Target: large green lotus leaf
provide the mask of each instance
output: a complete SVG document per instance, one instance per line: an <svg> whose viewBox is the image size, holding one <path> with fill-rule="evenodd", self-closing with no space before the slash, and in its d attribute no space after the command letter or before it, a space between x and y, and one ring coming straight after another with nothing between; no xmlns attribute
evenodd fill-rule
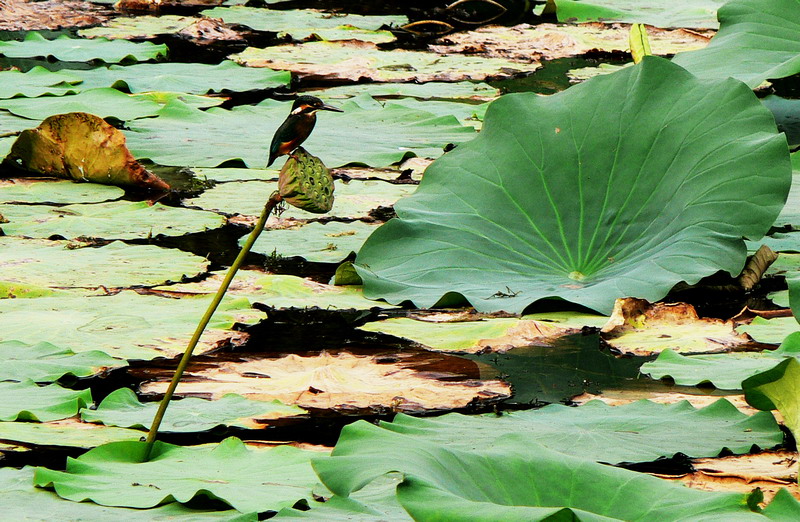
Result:
<svg viewBox="0 0 800 522"><path fill-rule="evenodd" d="M132 291L123 291L114 295L90 297L43 297L35 299L0 299L0 328L3 338L33 344L44 341L78 352L99 350L120 359L150 359L158 357L172 357L183 352L199 320L208 306L210 296L185 297L177 299L138 294ZM253 323L263 318L264 314L251 309L246 299L225 299L214 316L195 353L210 351L220 341L240 338L241 334L229 330L237 323Z"/></svg>
<svg viewBox="0 0 800 522"><path fill-rule="evenodd" d="M268 143L272 135L289 114L291 104L268 99L255 106L240 106L230 110L215 108L204 111L192 109L182 104L170 105L161 110L157 118L130 122L130 130L126 133L128 146L136 158L146 158L163 165L215 167L229 160L241 159L248 167L262 167L266 164ZM460 125L454 117L437 117L431 113L392 104L381 105L370 98L359 98L342 103L343 114L326 113L319 116L314 132L303 146L317 156L329 167L358 163L376 166L385 166L399 161L408 155L438 157L447 143L462 143L475 135L474 130ZM359 147L349 147L348 143L358 143Z"/></svg>
<svg viewBox="0 0 800 522"><path fill-rule="evenodd" d="M775 344L779 344L789 335L800 330L800 327L795 319L790 317L779 317L767 319L760 317L755 317L749 324L737 327L736 330L739 333L746 333L752 337L755 341L762 343Z"/></svg>
<svg viewBox="0 0 800 522"><path fill-rule="evenodd" d="M313 465L325 485L338 495L347 495L387 472L398 471L405 475L405 480L398 488L398 499L415 520L460 520L467 516L471 520L663 520L696 519L701 514L707 517L716 516L723 520L736 520L749 514L748 504L754 507L758 499L739 494L715 493L694 490L647 475L608 466L546 448L519 434L501 436L491 445L469 451L387 431L360 420L344 428L332 456L315 459Z"/></svg>
<svg viewBox="0 0 800 522"><path fill-rule="evenodd" d="M162 106L150 99L128 95L111 88L85 90L75 95L55 96L32 98L19 98L0 100L0 108L22 117L38 120L47 118L52 115L74 112L84 112L105 118L112 117L125 121L144 117L155 116Z"/></svg>
<svg viewBox="0 0 800 522"><path fill-rule="evenodd" d="M303 518L313 520L321 520L333 522L340 521L346 522L351 521L376 522L382 521L403 522L409 522L413 520L398 502L396 495L397 485L404 479L400 473L389 473L374 480L358 491L352 493L347 497L336 495L322 501L309 502L309 509L283 508L272 520L279 520Z"/></svg>
<svg viewBox="0 0 800 522"><path fill-rule="evenodd" d="M751 417L740 412L724 398L711 405L698 410L686 401L673 404L661 404L644 400L621 406L610 406L600 401L591 401L577 408L554 404L540 409L507 413L501 416L492 415L472 416L449 414L435 418L417 418L399 414L392 423L381 423L382 428L464 450L473 451L492 446L505 434L517 433L533 444L540 444L554 450L588 459L615 464L623 462L645 462L681 453L694 457L715 457L726 448L734 453L748 453L753 445L768 448L781 443L782 435L779 427L770 414L758 413ZM349 450L340 442L335 453Z"/></svg>
<svg viewBox="0 0 800 522"><path fill-rule="evenodd" d="M95 350L78 353L46 342L42 342L32 345L12 340L0 341L0 359L3 363L0 367L0 381L15 381L30 380L40 383L53 382L66 375L72 375L78 377L86 377L100 373L109 369L126 366L126 362L112 357L100 351Z"/></svg>
<svg viewBox="0 0 800 522"><path fill-rule="evenodd" d="M384 25L402 25L408 23L408 17L399 15L367 16L348 14L331 15L330 13L309 9L275 10L238 6L233 7L219 7L201 12L203 16L222 19L225 23L246 25L254 30L276 32L279 37L289 36L297 41L316 35L326 40L335 40L354 39L375 42L386 42L394 40L394 36L388 31L376 31Z"/></svg>
<svg viewBox="0 0 800 522"><path fill-rule="evenodd" d="M474 353L487 351L504 352L514 347L545 343L561 336L578 333L585 326L601 327L607 321L607 317L587 314L571 313L562 313L555 321L549 319L547 314L538 314L542 317L530 315L521 319L513 318L485 318L470 321L459 318L452 322L399 317L366 323L358 328L365 331L378 332L409 339L424 345L428 349L439 351Z"/></svg>
<svg viewBox="0 0 800 522"><path fill-rule="evenodd" d="M36 468L34 484L41 487L52 486L62 498L77 501L90 500L100 505L143 508L149 508L173 500L185 503L198 496L218 499L245 513L253 512L276 511L302 500L311 498L311 490L319 482L310 465L310 457L319 453L302 450L289 446L281 446L267 450L249 450L239 439L229 438L220 443L198 447L181 447L156 441L149 462L143 462L146 444L138 442L120 442L107 444L93 449L76 459L68 458L66 472Z"/></svg>
<svg viewBox="0 0 800 522"><path fill-rule="evenodd" d="M4 397L0 404L0 421L38 421L45 422L67 418L77 414L80 409L93 403L90 389L73 391L54 384L39 386L30 379L20 382L12 382L8 381L0 382L0 396Z"/></svg>
<svg viewBox="0 0 800 522"><path fill-rule="evenodd" d="M269 256L275 255L285 258L298 256L312 262L338 263L345 259L352 252L356 252L361 247L368 236L376 230L377 226L358 221L348 223L339 222L317 223L309 223L298 227L266 230L259 237L251 251ZM239 243L243 243L247 238L242 238Z"/></svg>
<svg viewBox="0 0 800 522"><path fill-rule="evenodd" d="M234 61L247 66L287 70L309 80L341 81L346 80L357 82L366 79L378 82L412 82L482 80L489 78L508 77L525 72L532 72L540 67L536 61L525 63L506 59L454 54L448 55L419 51L406 51L398 49L384 51L371 44L364 43L320 41L291 45L282 45L263 48L248 47L245 51L230 56Z"/></svg>
<svg viewBox="0 0 800 522"><path fill-rule="evenodd" d="M265 69L255 69L241 66L231 61L224 61L217 65L194 63L139 64L128 66L113 66L83 71L71 72L84 81L80 86L84 89L99 87L122 87L134 93L152 91L160 91L202 94L226 90L238 92L254 90L271 89L288 85L291 80L290 73Z"/></svg>
<svg viewBox="0 0 800 522"><path fill-rule="evenodd" d="M500 94L499 90L485 83L479 82L428 82L423 84L403 83L389 83L345 85L308 92L322 99L329 100L345 99L367 94L373 97L409 97L428 100L435 99L478 100L482 101L494 99Z"/></svg>
<svg viewBox="0 0 800 522"><path fill-rule="evenodd" d="M117 17L107 21L101 26L78 30L77 34L84 38L96 38L100 37L110 39L146 39L161 35L171 35L177 33L200 20L196 17L171 15L163 15L159 16L137 16L129 17L125 16Z"/></svg>
<svg viewBox="0 0 800 522"><path fill-rule="evenodd" d="M336 286L316 282L312 280L290 275L268 274L258 271L240 270L225 295L248 298L251 302L261 303L276 308L300 308L317 307L325 309L369 309L386 304L364 298L360 286ZM216 272L200 282L180 284L154 288L166 292L213 294L218 289L225 272Z"/></svg>
<svg viewBox="0 0 800 522"><path fill-rule="evenodd" d="M0 488L3 492L4 505L3 516L9 520L25 521L40 520L85 521L106 522L123 520L134 522L149 522L161 520L176 520L197 522L206 521L254 522L259 519L255 513L248 516L233 510L220 511L193 509L175 502L147 510L107 507L85 502L79 503L65 501L52 492L33 486L34 469L27 467L20 470L14 468L7 467L0 469Z"/></svg>
<svg viewBox="0 0 800 522"><path fill-rule="evenodd" d="M784 423L796 438L800 435L800 362L794 357L788 357L768 370L748 378L741 384L745 394L745 398L750 405L760 410L768 411L777 409L783 418Z"/></svg>
<svg viewBox="0 0 800 522"><path fill-rule="evenodd" d="M84 287L95 288L101 286L108 288L139 286L150 286L195 277L205 272L208 267L208 261L191 253L149 245L128 245L119 241L97 248L76 248L69 242L9 237L0 237L0 281L24 283L53 288Z"/></svg>
<svg viewBox="0 0 800 522"><path fill-rule="evenodd" d="M590 22L599 21L609 23L618 22L641 23L658 27L717 28L716 11L726 2L722 0L676 0L667 4L656 0L555 0L556 10L559 22Z"/></svg>
<svg viewBox="0 0 800 522"><path fill-rule="evenodd" d="M413 185L401 184L392 184L382 181L362 181L354 180L347 183L337 180L334 184L334 207L325 215L345 218L358 219L368 217L370 211L380 206L391 206L402 197L411 194L417 187ZM185 205L230 214L259 215L271 194L279 188L276 182L247 181L220 184L195 198L185 200ZM291 206L290 206L281 214L281 218L312 219L320 216Z"/></svg>
<svg viewBox="0 0 800 522"><path fill-rule="evenodd" d="M736 78L755 88L765 80L787 77L800 72L800 40L796 37L800 29L800 0L732 0L719 9L720 29L705 49L677 54L673 61L699 77L706 79Z"/></svg>
<svg viewBox="0 0 800 522"><path fill-rule="evenodd" d="M269 420L300 416L307 412L299 407L287 405L276 400L270 402L253 400L234 394L228 394L217 400L209 400L197 398L185 398L171 403L159 428L159 432L196 432L207 431L219 426L229 426L249 429L269 427ZM140 403L134 392L127 388L121 388L108 395L95 410L84 409L81 413L81 420L88 422L101 423L105 425L149 429L158 408L159 402Z"/></svg>
<svg viewBox="0 0 800 522"><path fill-rule="evenodd" d="M124 61L145 61L165 56L167 52L167 46L162 44L157 45L150 42L135 43L122 40L111 41L101 38L91 40L71 38L65 34L53 40L48 40L38 33L34 32L29 32L23 41L0 41L0 54L12 58L47 57L54 57L61 61L74 62L85 62L93 60L100 60L107 63L118 63Z"/></svg>
<svg viewBox="0 0 800 522"><path fill-rule="evenodd" d="M671 377L677 385L693 386L703 383L710 383L719 389L730 390L740 390L745 379L774 367L780 361L788 357L800 358L800 333L795 332L788 337L778 350L765 350L761 352L738 352L727 354L684 356L670 350L663 351L656 360L642 364L641 372L655 379Z"/></svg>
<svg viewBox="0 0 800 522"><path fill-rule="evenodd" d="M196 167L191 169L193 174L198 178L219 183L234 181L278 181L279 169L238 168L208 168Z"/></svg>
<svg viewBox="0 0 800 522"><path fill-rule="evenodd" d="M17 179L6 181L0 181L0 203L53 203L57 204L94 203L117 199L124 195L124 190L118 187L93 183L81 183L65 180Z"/></svg>
<svg viewBox="0 0 800 522"><path fill-rule="evenodd" d="M80 422L74 418L44 423L22 422L0 422L0 440L12 442L28 446L38 446L83 448L87 449L106 443L126 440L133 441L141 440L142 435L141 431Z"/></svg>
<svg viewBox="0 0 800 522"><path fill-rule="evenodd" d="M6 234L42 238L58 235L67 238L87 237L109 239L143 239L161 235L176 236L218 228L224 224L225 218L215 213L156 204L150 206L147 202L114 201L97 204L77 204L58 207L47 205L0 205L0 214L10 221L2 226Z"/></svg>
<svg viewBox="0 0 800 522"><path fill-rule="evenodd" d="M17 70L0 71L0 99L12 98L17 96L36 97L47 94L54 95L62 95L76 92L80 89L73 84L81 82L80 78L66 71L52 72L40 66L36 66L24 73Z"/></svg>
<svg viewBox="0 0 800 522"><path fill-rule="evenodd" d="M383 298L393 303L411 299L418 307L433 307L446 293L459 292L481 311L520 311L538 299L557 296L608 314L616 298L634 296L656 302L681 280L691 284L721 269L735 275L741 270L747 253L741 236L761 237L777 217L788 193L791 173L785 138L776 133L773 118L747 87L733 79L714 84L700 81L667 60L649 56L638 66L596 78L546 98L528 92L504 96L490 104L481 134L430 164L416 193L394 206L399 218L389 221L371 236L359 253L356 265L368 298ZM741 185L750 181L756 189L742 192ZM743 210L732 215L731 205Z"/></svg>

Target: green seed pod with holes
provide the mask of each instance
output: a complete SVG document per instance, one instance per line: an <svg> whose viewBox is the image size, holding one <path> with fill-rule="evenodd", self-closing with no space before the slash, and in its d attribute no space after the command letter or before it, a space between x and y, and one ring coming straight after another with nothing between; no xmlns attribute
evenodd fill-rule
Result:
<svg viewBox="0 0 800 522"><path fill-rule="evenodd" d="M320 159L310 154L301 147L292 153L290 157L281 170L279 176L279 193L285 201L298 208L313 213L326 213L332 208L334 200L334 186L333 179L329 171Z"/></svg>

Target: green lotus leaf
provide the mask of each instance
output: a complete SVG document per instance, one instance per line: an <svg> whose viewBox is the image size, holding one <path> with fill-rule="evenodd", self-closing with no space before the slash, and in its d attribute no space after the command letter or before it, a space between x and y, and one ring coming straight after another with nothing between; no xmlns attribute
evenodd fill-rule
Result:
<svg viewBox="0 0 800 522"><path fill-rule="evenodd" d="M339 263L352 253L357 251L368 237L378 226L356 221L349 223L336 222L320 223L309 223L298 227L288 228L269 229L260 235L251 251L269 256L277 256L285 258L298 256L312 262ZM246 238L242 238L239 243L243 244Z"/></svg>
<svg viewBox="0 0 800 522"><path fill-rule="evenodd" d="M325 485L338 495L347 495L387 472L400 471L405 479L398 488L399 501L415 520L460 520L467 513L470 520L664 520L696 519L700 515L733 521L750 513L762 496L710 492L694 490L647 475L608 466L546 448L519 434L502 435L493 444L470 451L414 437L389 432L361 420L344 428L332 456L314 459L313 465Z"/></svg>
<svg viewBox="0 0 800 522"><path fill-rule="evenodd" d="M106 443L126 440L131 441L137 441L141 439L143 433L139 430L135 430L84 423L72 418L46 423L18 422L0 422L0 440L7 441L27 446L41 446L88 449Z"/></svg>
<svg viewBox="0 0 800 522"><path fill-rule="evenodd" d="M126 507L149 508L173 500L185 503L196 497L206 497L223 501L243 513L275 511L294 504L299 500L311 498L312 488L319 482L310 465L310 457L319 452L305 451L289 446L281 446L266 450L249 450L240 440L231 437L218 444L195 447L181 447L156 441L149 461L143 462L145 443L135 442L116 442L97 447L76 459L68 458L66 472L36 468L34 484L41 487L53 487L60 497L75 501L90 500L100 505Z"/></svg>
<svg viewBox="0 0 800 522"><path fill-rule="evenodd" d="M192 109L183 104L172 104L161 110L157 118L131 121L127 134L129 148L137 158L148 158L159 164L202 167L214 167L230 160L241 159L248 167L263 167L267 162L269 139L290 112L290 103L268 99L255 106L242 106L229 110L214 108L203 111ZM327 113L319 116L313 133L303 146L330 167L354 163L381 166L389 165L411 155L438 157L447 143L462 143L475 135L474 130L460 125L454 117L437 117L431 113L388 103L384 106L367 96L341 103L342 114ZM349 147L348 143L358 143L359 147Z"/></svg>
<svg viewBox="0 0 800 522"><path fill-rule="evenodd" d="M31 344L49 342L78 353L93 350L100 350L116 358L149 360L158 357L172 357L183 352L199 320L209 303L211 296L188 296L178 299L138 294L132 291L123 291L118 294L88 297L42 297L34 299L0 299L0 330L5 338ZM216 347L218 343L242 338L242 333L230 331L237 323L252 324L264 318L264 314L250 308L250 303L245 299L225 299L214 316L195 353L204 353ZM32 328L31 325L47 325L41 328Z"/></svg>
<svg viewBox="0 0 800 522"><path fill-rule="evenodd" d="M423 84L403 83L391 83L346 85L311 91L313 95L325 100L331 100L344 99L367 94L375 98L382 97L410 97L420 99L482 100L493 99L499 95L499 90L485 83L477 82L428 82Z"/></svg>
<svg viewBox="0 0 800 522"><path fill-rule="evenodd" d="M772 520L793 520L800 517L800 502L785 488L781 488L762 512L764 516Z"/></svg>
<svg viewBox="0 0 800 522"><path fill-rule="evenodd" d="M103 118L112 117L125 121L145 117L155 116L162 106L154 101L149 99L128 95L111 88L82 90L79 94L33 98L19 98L0 100L0 108L22 117L37 120L42 120L53 115L74 112L86 112Z"/></svg>
<svg viewBox="0 0 800 522"><path fill-rule="evenodd" d="M20 117L4 111L0 111L0 136L13 136L23 130L35 127L40 122ZM7 138L12 142L16 139L13 137ZM5 156L5 152L1 155Z"/></svg>
<svg viewBox="0 0 800 522"><path fill-rule="evenodd" d="M19 382L12 382L8 381L0 382L0 390L3 400L0 404L0 421L38 421L45 422L67 418L77 414L80 409L92 404L92 395L89 389L75 391L64 388L56 384L52 384L45 386L38 386L32 379Z"/></svg>
<svg viewBox="0 0 800 522"><path fill-rule="evenodd" d="M112 357L100 351L94 350L77 354L71 350L59 347L46 342L42 342L32 345L12 340L0 341L0 360L4 361L0 369L0 381L18 381L31 380L38 383L54 382L66 375L72 375L78 377L87 377L113 368L127 366L126 362Z"/></svg>
<svg viewBox="0 0 800 522"><path fill-rule="evenodd" d="M10 467L0 468L0 488L3 492L4 502L4 517L13 520L62 520L77 521L82 520L103 521L122 520L134 522L151 522L155 520L180 520L202 522L208 521L253 522L258 520L257 514L253 513L249 517L233 510L217 511L191 508L175 502L147 510L106 507L91 503L66 502L54 493L33 486L34 468L27 467L20 470Z"/></svg>
<svg viewBox="0 0 800 522"><path fill-rule="evenodd" d="M181 92L149 91L130 95L134 99L144 99L152 101L164 106L176 100L177 100L191 107L202 109L222 105L227 98L188 94Z"/></svg>
<svg viewBox="0 0 800 522"><path fill-rule="evenodd" d="M93 183L81 183L65 180L26 180L18 179L6 183L0 182L0 203L50 203L61 204L84 203L94 203L117 199L124 195L124 190L118 187Z"/></svg>
<svg viewBox="0 0 800 522"><path fill-rule="evenodd" d="M86 29L81 29L76 33L81 37L85 38L130 39L146 39L161 35L171 35L179 32L197 22L198 18L190 16L161 15L159 16L136 16L130 17L124 16L113 18L107 21L101 26L93 27Z"/></svg>
<svg viewBox="0 0 800 522"><path fill-rule="evenodd" d="M408 17L399 15L375 16L366 16L350 14L337 14L332 17L330 13L309 9L276 10L239 6L233 7L219 7L201 12L203 16L222 19L225 23L246 25L254 30L276 32L279 37L289 36L297 41L316 35L325 40L355 39L378 43L392 41L395 37L388 31L377 31L384 25L402 25L408 23Z"/></svg>
<svg viewBox="0 0 800 522"><path fill-rule="evenodd" d="M113 65L107 68L100 68L70 72L82 80L81 89L101 87L123 87L133 93L153 91L160 91L201 94L226 90L237 92L255 90L272 89L288 85L291 80L291 74L283 71L274 71L266 68L256 69L241 66L231 61L224 61L217 65L194 63L139 64L128 66L119 66Z"/></svg>
<svg viewBox="0 0 800 522"><path fill-rule="evenodd" d="M720 29L705 49L677 54L673 61L699 77L705 79L737 78L754 89L765 80L787 77L800 72L800 40L796 39L800 27L800 0L732 0L719 9Z"/></svg>
<svg viewBox="0 0 800 522"><path fill-rule="evenodd" d="M154 44L150 42L135 43L122 40L111 41L101 38L91 40L70 38L66 34L50 41L37 32L29 32L23 41L0 41L0 54L12 58L47 57L52 56L62 61L73 62L85 62L93 60L100 60L107 63L118 63L124 61L145 61L167 56L167 46L162 44Z"/></svg>
<svg viewBox="0 0 800 522"><path fill-rule="evenodd" d="M788 99L773 95L769 95L762 99L762 103L773 113L779 131L786 133L788 142L791 149L794 149L800 146L800 100L796 99ZM800 170L800 156L796 153L791 154L793 169L796 171Z"/></svg>
<svg viewBox="0 0 800 522"><path fill-rule="evenodd" d="M792 185L785 205L775 222L773 226L779 228L788 227L793 231L800 230L800 173L795 173L792 177ZM792 234L786 234L778 237L783 237L786 241L771 241L779 248L790 248L789 238L797 237ZM800 239L799 237L795 248L800 251ZM769 240L769 236L762 239L762 241Z"/></svg>
<svg viewBox="0 0 800 522"><path fill-rule="evenodd" d="M225 218L215 213L168 206L159 204L149 205L148 202L113 201L104 203L69 205L65 206L35 205L26 206L5 204L0 206L0 214L10 221L2 226L6 234L40 238L46 238L57 235L67 238L87 237L109 239L140 239L154 237L159 235L176 236L218 228L224 224Z"/></svg>
<svg viewBox="0 0 800 522"><path fill-rule="evenodd" d="M325 309L354 309L365 310L386 304L370 300L363 297L360 286L337 286L320 283L292 275L267 274L258 271L240 270L226 295L246 298L253 303L259 303L276 308L300 308L317 307ZM194 294L213 294L220 284L225 272L213 272L211 276L200 282L178 284L154 288L162 291Z"/></svg>
<svg viewBox="0 0 800 522"><path fill-rule="evenodd" d="M726 0L676 0L667 4L654 0L555 0L556 10L559 22L600 22L611 23L618 22L641 23L658 27L714 28L718 26L716 15L718 8L724 4Z"/></svg>
<svg viewBox="0 0 800 522"><path fill-rule="evenodd" d="M334 196L333 206L327 215L344 218L357 219L368 217L370 212L380 206L391 206L402 197L411 194L415 189L415 185L393 184L375 180L362 181L354 180L347 183L337 180L334 184ZM270 195L278 188L276 183L260 181L247 181L243 182L222 183L206 191L198 197L185 200L186 205L228 214L259 215ZM319 217L302 209L288 208L281 214L282 218L309 219Z"/></svg>
<svg viewBox="0 0 800 522"><path fill-rule="evenodd" d="M196 277L205 272L208 266L208 260L176 249L169 249L148 245L130 245L120 242L115 242L99 248L77 248L68 242L8 237L0 237L0 283L15 282L35 285L47 288L60 288L81 287L96 288L102 286L109 288L158 285L170 281L180 281L186 277Z"/></svg>
<svg viewBox="0 0 800 522"><path fill-rule="evenodd" d="M800 363L794 356L785 359L770 369L746 379L741 385L745 393L745 398L750 405L760 410L778 410L783 418L784 423L796 437L800 434Z"/></svg>
<svg viewBox="0 0 800 522"><path fill-rule="evenodd" d="M80 88L73 85L81 82L80 78L66 71L60 71L52 72L40 66L36 66L24 73L17 70L0 71L0 99L13 98L17 96L36 97L47 94L52 95L63 95L77 92Z"/></svg>
<svg viewBox="0 0 800 522"><path fill-rule="evenodd" d="M780 344L788 335L798 331L797 321L792 317L775 317L771 319L766 319L762 317L756 317L748 324L736 328L737 333L745 333L751 337L757 342L771 344Z"/></svg>
<svg viewBox="0 0 800 522"><path fill-rule="evenodd" d="M646 462L681 453L694 457L712 457L727 449L734 453L748 453L754 445L767 449L781 443L782 437L779 427L770 414L758 413L751 417L740 412L724 398L704 408L696 409L686 401L673 404L661 404L643 400L621 406L610 406L600 401L591 401L577 408L554 404L540 409L507 413L501 416L492 415L470 416L454 413L435 418L418 418L398 414L392 423L381 423L382 428L422 440L432 441L455 449L475 451L492 446L506 434L517 433L530 444L539 444L550 449L586 459L615 464L623 462ZM334 455L351 450L346 438L338 443Z"/></svg>
<svg viewBox="0 0 800 522"><path fill-rule="evenodd" d="M200 179L213 181L217 183L224 183L234 181L278 181L279 169L238 168L208 168L196 167L191 169L193 174ZM209 189L203 192L206 194L210 189ZM264 203L262 199L262 209Z"/></svg>
<svg viewBox="0 0 800 522"><path fill-rule="evenodd" d="M383 298L392 303L410 300L420 307L434 306L446 293L461 293L477 310L521 312L528 304L545 297L560 297L609 314L616 298L634 296L656 302L681 280L691 284L721 269L738 275L747 255L742 236L760 238L775 220L789 191L791 171L785 138L775 132L774 119L746 86L732 79L713 84L700 81L668 61L648 56L639 65L593 79L547 98L530 93L507 95L490 104L480 136L443 156L429 167L416 193L394 205L398 216L378 229L361 248L356 265L368 298Z"/></svg>
<svg viewBox="0 0 800 522"><path fill-rule="evenodd" d="M234 394L228 394L217 400L209 400L197 398L186 398L171 403L159 428L159 432L196 432L207 431L219 426L231 426L249 429L269 427L269 420L300 416L306 413L301 407L287 405L277 400L269 402L253 400ZM108 395L95 410L84 409L81 413L81 419L86 422L102 423L108 426L116 426L149 429L159 405L158 402L140 403L134 392L127 388L121 388Z"/></svg>
<svg viewBox="0 0 800 522"><path fill-rule="evenodd" d="M429 52L400 50L384 51L364 42L321 41L292 45L282 45L263 48L248 47L245 51L229 56L238 63L253 67L265 67L290 71L301 77L311 80L361 82L364 78L377 82L411 82L483 80L488 78L509 77L525 72L529 73L539 68L540 64L536 61L531 62L528 57L527 63L499 58L488 58L479 56L454 54L444 55ZM353 60L354 55L358 55L358 60Z"/></svg>

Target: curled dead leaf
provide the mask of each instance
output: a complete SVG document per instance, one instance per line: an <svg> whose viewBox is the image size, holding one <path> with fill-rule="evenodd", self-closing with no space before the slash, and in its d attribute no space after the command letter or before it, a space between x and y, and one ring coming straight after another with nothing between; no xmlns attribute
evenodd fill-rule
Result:
<svg viewBox="0 0 800 522"><path fill-rule="evenodd" d="M171 187L156 175L148 171L134 159L125 144L125 135L98 116L81 112L50 116L34 129L23 130L13 145L4 162L37 175L121 186L130 186L166 191Z"/></svg>

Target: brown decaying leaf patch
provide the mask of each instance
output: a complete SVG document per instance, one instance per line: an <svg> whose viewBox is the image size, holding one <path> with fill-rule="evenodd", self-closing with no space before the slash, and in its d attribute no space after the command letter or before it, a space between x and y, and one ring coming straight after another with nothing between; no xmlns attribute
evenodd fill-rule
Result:
<svg viewBox="0 0 800 522"><path fill-rule="evenodd" d="M601 338L611 346L623 352L638 355L650 355L668 348L684 353L716 352L727 351L733 348L753 342L748 335L735 333L733 321L699 318L693 306L685 303L659 303L651 304L646 300L631 298L617 299L612 316L601 331Z"/></svg>
<svg viewBox="0 0 800 522"><path fill-rule="evenodd" d="M682 476L674 476L656 475L661 478L678 481L691 488L707 491L717 491L747 493L758 486L764 493L764 504L768 503L779 489L786 488L795 498L800 499L800 490L796 481L798 472L797 453L785 451L768 451L764 453L718 458L693 459L692 464L696 471Z"/></svg>
<svg viewBox="0 0 800 522"><path fill-rule="evenodd" d="M37 1L15 0L0 0L0 30L11 31L54 30L65 28L74 28L85 27L100 24L110 18L111 12L104 8L81 0L57 0Z"/></svg>
<svg viewBox="0 0 800 522"><path fill-rule="evenodd" d="M244 43L245 41L242 35L232 29L230 25L225 23L220 19L202 17L195 22L179 31L178 35L198 45L210 45L216 42L237 43Z"/></svg>
<svg viewBox="0 0 800 522"><path fill-rule="evenodd" d="M162 9L175 8L182 8L186 9L194 7L217 7L223 4L225 0L118 0L114 6L119 11L135 13L153 13L158 14Z"/></svg>
<svg viewBox="0 0 800 522"><path fill-rule="evenodd" d="M536 25L522 24L511 27L489 25L472 31L450 34L436 41L429 49L435 52L472 54L486 57L525 61L536 59L554 59L582 55L594 50L609 52L629 52L629 24L617 24L588 23L571 25L541 24ZM648 36L654 54L663 55L705 47L714 32L710 31L700 33L683 29L669 30L647 27Z"/></svg>
<svg viewBox="0 0 800 522"><path fill-rule="evenodd" d="M179 395L216 399L227 393L236 393L252 399L269 401L277 399L287 404L294 404L308 409L329 410L350 414L389 411L415 413L433 410L447 410L466 407L472 403L492 402L508 398L511 394L510 385L498 380L459 379L457 374L439 371L421 371L429 358L442 358L440 354L400 353L388 355L356 355L343 351L336 354L326 353L306 357L292 354L279 358L246 357L238 361L210 362L198 370L190 366L178 390ZM166 380L142 385L140 391L146 394L162 394L169 384Z"/></svg>
<svg viewBox="0 0 800 522"><path fill-rule="evenodd" d="M24 130L13 144L5 162L36 175L122 186L133 186L164 191L169 190L169 185L139 164L126 147L124 134L96 115L80 112L49 116L37 128Z"/></svg>

